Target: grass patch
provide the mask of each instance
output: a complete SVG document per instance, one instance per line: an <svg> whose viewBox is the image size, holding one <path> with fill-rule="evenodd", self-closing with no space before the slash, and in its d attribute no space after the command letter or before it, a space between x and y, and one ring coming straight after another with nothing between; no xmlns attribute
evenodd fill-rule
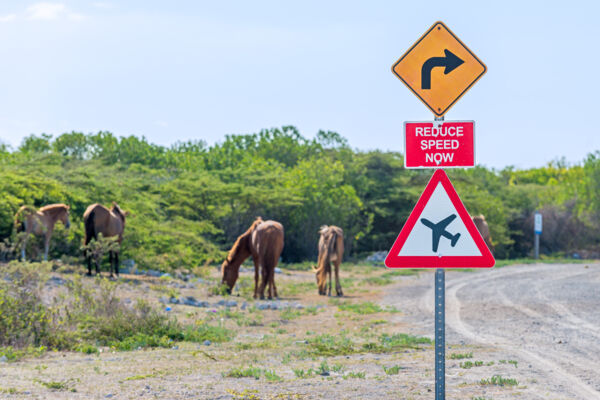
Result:
<svg viewBox="0 0 600 400"><path fill-rule="evenodd" d="M50 390L59 391L67 391L76 392L76 390L73 386L73 382L72 380L64 381L43 381L38 379L34 380L34 381Z"/></svg>
<svg viewBox="0 0 600 400"><path fill-rule="evenodd" d="M264 372L264 376L267 381L274 382L279 382L283 381L283 378L282 378L275 373L274 371L270 370L265 370Z"/></svg>
<svg viewBox="0 0 600 400"><path fill-rule="evenodd" d="M237 367L239 368L234 368L227 372L222 374L223 377L240 378L253 377L251 378L259 379L262 373L262 369L254 367L250 367L243 369L245 368Z"/></svg>
<svg viewBox="0 0 600 400"><path fill-rule="evenodd" d="M374 353L386 353L409 348L417 349L422 344L432 344L431 340L424 337L420 337L404 334L393 334L395 335L384 334L380 335L377 342L369 342L361 344L357 343L343 333L336 335L323 334L307 339L308 351L312 355L325 357L369 352Z"/></svg>
<svg viewBox="0 0 600 400"><path fill-rule="evenodd" d="M222 374L223 377L240 378L245 378L250 377L258 380L262 375L267 380L271 382L280 382L284 380L279 376L272 370L267 370L251 366L250 367L244 368L240 367L232 369L227 372Z"/></svg>
<svg viewBox="0 0 600 400"><path fill-rule="evenodd" d="M303 379L308 378L314 376L314 370L312 369L305 370L300 368L298 369L292 369L292 370L297 378L299 378Z"/></svg>
<svg viewBox="0 0 600 400"><path fill-rule="evenodd" d="M473 362L469 361L464 361L466 362L461 362L459 363L459 367L465 369L469 369L473 367L476 367L483 366L483 361L477 361Z"/></svg>
<svg viewBox="0 0 600 400"><path fill-rule="evenodd" d="M124 381L144 380L144 379L153 378L158 376L162 374L160 374L156 372L149 374L143 374L131 376L124 379Z"/></svg>
<svg viewBox="0 0 600 400"><path fill-rule="evenodd" d="M402 368L398 365L396 365L394 366L389 367L383 366L383 368L384 372L388 375L397 375Z"/></svg>
<svg viewBox="0 0 600 400"><path fill-rule="evenodd" d="M509 386L517 386L519 382L515 379L511 378L503 378L503 377L499 375L495 375L490 378L485 379L481 379L479 383L481 384L479 385Z"/></svg>
<svg viewBox="0 0 600 400"><path fill-rule="evenodd" d="M316 356L325 356L348 355L360 352L360 348L349 338L343 334L337 335L323 334L307 339L310 353Z"/></svg>
<svg viewBox="0 0 600 400"><path fill-rule="evenodd" d="M307 307L303 309L287 308L283 309L280 313L280 318L283 320L293 320L305 315L316 315L318 311L317 307L311 306L313 307Z"/></svg>
<svg viewBox="0 0 600 400"><path fill-rule="evenodd" d="M316 291L317 287L315 282L293 282L282 285L280 291L281 295L285 297L288 296L295 296L301 294L307 293L313 290Z"/></svg>
<svg viewBox="0 0 600 400"><path fill-rule="evenodd" d="M344 379L354 378L361 379L365 379L365 373L363 372L349 372L341 377Z"/></svg>
<svg viewBox="0 0 600 400"><path fill-rule="evenodd" d="M433 342L427 338L400 333L395 335L383 334L381 335L378 342L371 342L363 345L363 349L369 352L380 353L384 353L396 351L408 348L416 349L422 344L430 344Z"/></svg>
<svg viewBox="0 0 600 400"><path fill-rule="evenodd" d="M345 311L362 315L372 314L382 312L385 310L377 304L372 302L352 303L340 303L336 305L340 311Z"/></svg>
<svg viewBox="0 0 600 400"><path fill-rule="evenodd" d="M458 360L462 359L473 358L473 353L471 352L467 353L454 353L450 354L450 359L458 359Z"/></svg>

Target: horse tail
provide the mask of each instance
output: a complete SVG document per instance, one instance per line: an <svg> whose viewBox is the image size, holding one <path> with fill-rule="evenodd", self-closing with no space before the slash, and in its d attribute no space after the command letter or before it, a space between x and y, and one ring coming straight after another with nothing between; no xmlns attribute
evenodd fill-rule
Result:
<svg viewBox="0 0 600 400"><path fill-rule="evenodd" d="M328 245L328 255L330 260L333 261L337 260L337 233L335 229L332 229L332 235L330 241Z"/></svg>
<svg viewBox="0 0 600 400"><path fill-rule="evenodd" d="M35 208L31 206L24 205L19 208L15 215L14 220L14 229L17 234L26 230L26 223L25 221L26 217L37 212ZM24 218L22 220L21 218L24 214Z"/></svg>
<svg viewBox="0 0 600 400"><path fill-rule="evenodd" d="M85 245L89 244L92 238L95 238L95 210L93 210L84 218L85 232Z"/></svg>

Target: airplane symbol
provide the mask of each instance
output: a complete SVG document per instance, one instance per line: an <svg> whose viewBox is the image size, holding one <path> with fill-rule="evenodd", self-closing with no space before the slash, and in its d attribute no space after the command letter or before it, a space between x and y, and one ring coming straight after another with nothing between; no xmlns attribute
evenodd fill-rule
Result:
<svg viewBox="0 0 600 400"><path fill-rule="evenodd" d="M438 251L439 242L442 236L445 237L451 241L451 246L454 247L460 237L460 233L453 235L446 230L446 227L457 217L456 214L453 214L448 217L435 224L425 218L421 218L421 222L426 226L432 230L432 250L434 253Z"/></svg>

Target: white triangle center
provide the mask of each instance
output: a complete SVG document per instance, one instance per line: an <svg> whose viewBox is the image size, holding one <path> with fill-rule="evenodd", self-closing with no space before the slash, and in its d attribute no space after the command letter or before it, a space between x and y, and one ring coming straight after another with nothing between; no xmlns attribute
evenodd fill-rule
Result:
<svg viewBox="0 0 600 400"><path fill-rule="evenodd" d="M398 256L478 256L482 255L449 197L442 184L439 182L400 251ZM443 224L438 225L437 233L443 233L434 238L432 226L439 223L452 215L457 216L444 227ZM437 252L432 250L437 242ZM456 239L457 234L461 235Z"/></svg>

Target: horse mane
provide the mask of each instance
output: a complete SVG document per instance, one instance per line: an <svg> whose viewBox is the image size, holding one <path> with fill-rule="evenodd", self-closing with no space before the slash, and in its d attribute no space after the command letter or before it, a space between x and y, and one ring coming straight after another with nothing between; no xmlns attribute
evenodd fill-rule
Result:
<svg viewBox="0 0 600 400"><path fill-rule="evenodd" d="M248 230L238 237L235 242L228 254L226 261L229 262L233 261L237 252L245 245L247 246L248 244L246 240L252 233L256 228L256 227L264 221L262 219L259 215L252 224L248 229Z"/></svg>
<svg viewBox="0 0 600 400"><path fill-rule="evenodd" d="M322 225L319 230L319 234L323 235L329 230L329 226L325 225Z"/></svg>

